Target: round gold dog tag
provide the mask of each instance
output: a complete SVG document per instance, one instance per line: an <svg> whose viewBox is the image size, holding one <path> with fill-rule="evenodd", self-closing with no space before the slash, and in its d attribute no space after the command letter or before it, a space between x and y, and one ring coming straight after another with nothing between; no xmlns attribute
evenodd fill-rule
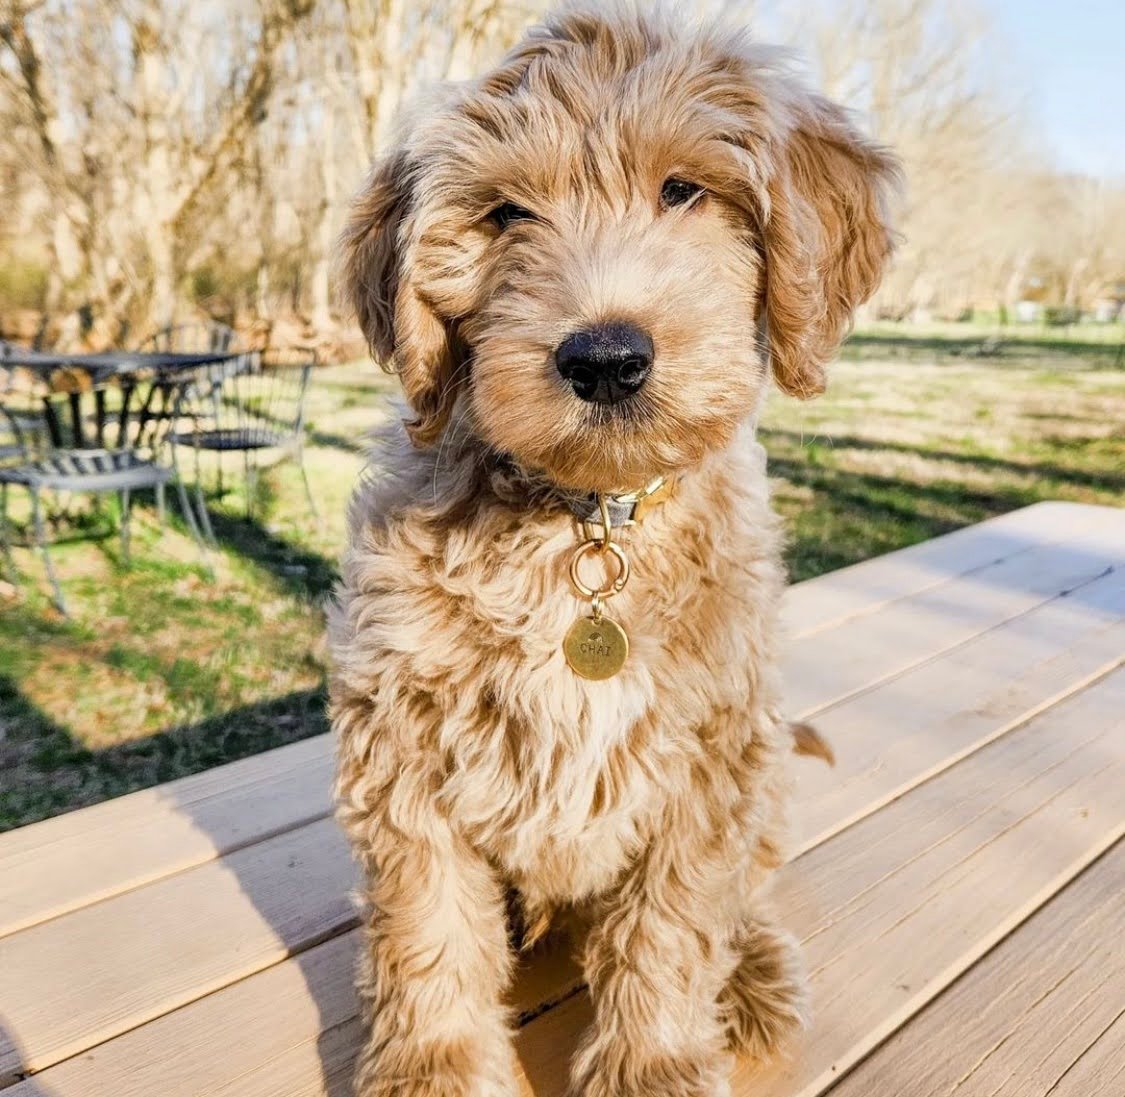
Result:
<svg viewBox="0 0 1125 1097"><path fill-rule="evenodd" d="M628 657L629 643L627 635L618 623L603 615L599 618L582 617L575 621L566 634L563 647L565 657L572 670L581 677L592 680L604 680L612 677L620 671Z"/></svg>

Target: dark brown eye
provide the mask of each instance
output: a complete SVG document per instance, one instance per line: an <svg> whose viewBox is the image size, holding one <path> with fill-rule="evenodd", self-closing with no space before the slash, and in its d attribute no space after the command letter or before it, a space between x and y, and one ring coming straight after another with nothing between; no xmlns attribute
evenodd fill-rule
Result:
<svg viewBox="0 0 1125 1097"><path fill-rule="evenodd" d="M698 185L682 179L673 177L666 180L662 187L660 196L661 206L666 209L686 205L702 193L703 188Z"/></svg>
<svg viewBox="0 0 1125 1097"><path fill-rule="evenodd" d="M488 219L502 231L515 221L534 219L534 213L514 203L506 202L498 206L489 213Z"/></svg>

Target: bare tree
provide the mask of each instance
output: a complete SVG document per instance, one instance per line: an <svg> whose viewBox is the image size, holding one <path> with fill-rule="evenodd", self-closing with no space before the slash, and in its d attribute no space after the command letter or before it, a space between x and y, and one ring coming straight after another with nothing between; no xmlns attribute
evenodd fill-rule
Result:
<svg viewBox="0 0 1125 1097"><path fill-rule="evenodd" d="M62 341L124 341L193 307L265 328L282 316L306 337L332 336L331 254L346 202L388 135L392 117L421 83L472 77L509 46L549 0L0 0L0 190L7 215L0 229L0 264L26 261L46 273L45 309ZM788 34L828 93L856 109L874 133L901 151L909 182L901 221L906 242L876 304L896 315L987 303L1011 309L1035 280L1041 294L1083 309L1125 268L1125 187L1062 176L1039 153L1021 106L997 71L998 39L974 0L874 0L850 7L831 0L689 0L693 10L755 27L762 38ZM79 308L93 327L77 323Z"/></svg>
<svg viewBox="0 0 1125 1097"><path fill-rule="evenodd" d="M130 318L142 324L169 322L178 309L179 250L210 216L208 200L266 114L272 91L275 58L295 27L309 12L313 0L260 0L233 5L197 5L178 0L127 0L119 5L102 0L6 0L0 38L9 55L2 71L38 147L34 172L51 201L52 266L60 272L73 303L81 297L106 327L122 328ZM207 66L187 62L206 56Z"/></svg>

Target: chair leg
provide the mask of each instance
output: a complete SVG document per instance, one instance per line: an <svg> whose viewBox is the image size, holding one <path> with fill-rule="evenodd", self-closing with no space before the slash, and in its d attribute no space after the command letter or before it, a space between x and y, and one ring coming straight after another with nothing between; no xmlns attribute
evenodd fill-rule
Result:
<svg viewBox="0 0 1125 1097"><path fill-rule="evenodd" d="M13 586L18 584L18 576L11 550L8 517L8 483L4 482L0 487L0 550L3 556L6 572Z"/></svg>
<svg viewBox="0 0 1125 1097"><path fill-rule="evenodd" d="M304 460L303 446L299 445L296 451L296 457L302 479L309 508L315 520L319 522L320 516L311 488Z"/></svg>
<svg viewBox="0 0 1125 1097"><path fill-rule="evenodd" d="M247 519L252 519L256 494L256 468L252 467L249 449L243 449L244 481L246 497L245 508L245 515Z"/></svg>
<svg viewBox="0 0 1125 1097"><path fill-rule="evenodd" d="M215 546L215 541L206 508L201 468L200 448L196 445L193 449L194 471L194 488L199 510L199 519L209 544Z"/></svg>
<svg viewBox="0 0 1125 1097"><path fill-rule="evenodd" d="M195 485L195 491L197 502L199 519L207 542L213 547L217 547L217 542L211 524L206 504L206 500L201 481L197 478Z"/></svg>
<svg viewBox="0 0 1125 1097"><path fill-rule="evenodd" d="M125 489L120 492L121 506L120 533L122 556L123 563L127 568L130 564L131 533L130 529L131 507L131 493L129 489Z"/></svg>
<svg viewBox="0 0 1125 1097"><path fill-rule="evenodd" d="M175 481L182 511L190 532L199 550L201 558L208 570L213 571L208 558L206 545L201 535L200 529L189 500L183 481L177 477ZM206 520L206 513L204 509L203 514Z"/></svg>
<svg viewBox="0 0 1125 1097"><path fill-rule="evenodd" d="M38 490L33 488L30 490L32 507L33 527L37 545L42 555L46 571L54 593L56 606L64 616L70 616L67 608L60 584L51 560L47 544Z"/></svg>

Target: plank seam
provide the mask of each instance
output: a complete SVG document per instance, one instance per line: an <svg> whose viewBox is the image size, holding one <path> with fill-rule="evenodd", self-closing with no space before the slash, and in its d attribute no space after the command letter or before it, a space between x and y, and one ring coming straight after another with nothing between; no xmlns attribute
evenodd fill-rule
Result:
<svg viewBox="0 0 1125 1097"><path fill-rule="evenodd" d="M22 922L13 922L9 928L0 928L0 939L40 926L81 910L90 909L138 890L166 880L171 880L185 873L223 859L250 847L271 840L328 818L332 814L330 810L301 819L289 825L282 825L249 839L237 843L210 857L184 864L160 874L137 879L115 891L96 896L80 903L60 908L42 916Z"/></svg>
<svg viewBox="0 0 1125 1097"><path fill-rule="evenodd" d="M1101 581L1114 574L1118 569L1117 565L1109 563L1104 570L1072 586L1045 597L1031 606L983 628L977 632L933 653L828 702L818 704L797 714L799 719L809 719L850 702L923 667L927 666L1000 629L1005 628L1031 614L1036 613L1058 601L1069 597L1087 586Z"/></svg>
<svg viewBox="0 0 1125 1097"><path fill-rule="evenodd" d="M1102 842L1093 846L1071 866L1052 880L1032 898L1025 912L1003 921L958 960L923 986L911 1000L900 1018L877 1027L839 1060L832 1063L793 1097L830 1097L829 1092L879 1047L962 977L1057 895L1117 844L1125 833L1125 824L1112 829Z"/></svg>
<svg viewBox="0 0 1125 1097"><path fill-rule="evenodd" d="M790 639L806 638L864 617L897 603L938 589L943 586L1038 549L1069 543L1069 532L1058 536L1048 535L1040 539L959 572L937 578L934 582L853 610L809 628L788 633ZM942 537L917 542L902 549L892 551L828 573L824 578L830 576L834 579L885 560L894 555L908 552L913 548L940 543ZM982 530L987 526L993 531L1007 527L1003 520L1009 515L1001 515L994 519L962 527L945 537L972 530ZM820 577L813 577L804 583L816 583ZM1033 504L1028 510L1041 504Z"/></svg>
<svg viewBox="0 0 1125 1097"><path fill-rule="evenodd" d="M829 1069L793 1097L831 1097L831 1091L893 1036L948 991L1000 945L1040 912L1052 900L1094 868L1100 860L1109 855L1125 837L1125 824L1111 830L1104 843L1091 847L1087 854L1045 886L1032 900L1028 912L1000 924L993 933L982 939L982 947L964 954L971 959L961 967L955 964L923 987L914 1000L923 999L918 1005L910 1007L908 1014L891 1025L852 1059L830 1064ZM942 979L946 980L926 998L927 990Z"/></svg>
<svg viewBox="0 0 1125 1097"><path fill-rule="evenodd" d="M796 859L910 793L996 741L1018 730L1033 720L1118 671L1125 663L1125 653L1107 663L1053 695L1035 704L1008 722L963 749L948 756L934 766L917 774L911 782L868 802L862 810L854 813L833 827L823 831L797 846L791 861Z"/></svg>
<svg viewBox="0 0 1125 1097"><path fill-rule="evenodd" d="M1057 543L1052 541L1026 545L976 565L963 571L940 576L930 583L913 589L904 593L881 599L804 629L789 632L785 638L793 640L809 638L862 619L896 604L935 591L948 584L962 580L978 572L994 567L1037 549ZM834 576L841 572L829 572ZM876 556L875 561L884 558ZM917 542L924 545L929 542Z"/></svg>
<svg viewBox="0 0 1125 1097"><path fill-rule="evenodd" d="M148 1017L129 1027L31 1070L17 1071L11 1080L5 1081L0 1077L0 1092L17 1084L74 1059L90 1054L100 1048L161 1019L238 985L296 957L356 930L358 919L353 919L318 935L314 940L293 948L286 953L254 970L241 972L227 983L209 988L195 997L179 1003L173 1007ZM342 1025L355 1018L359 1013L354 1013L338 1022ZM318 1038L336 1025L317 1033ZM300 1040L290 1046L294 1047L309 1041Z"/></svg>

